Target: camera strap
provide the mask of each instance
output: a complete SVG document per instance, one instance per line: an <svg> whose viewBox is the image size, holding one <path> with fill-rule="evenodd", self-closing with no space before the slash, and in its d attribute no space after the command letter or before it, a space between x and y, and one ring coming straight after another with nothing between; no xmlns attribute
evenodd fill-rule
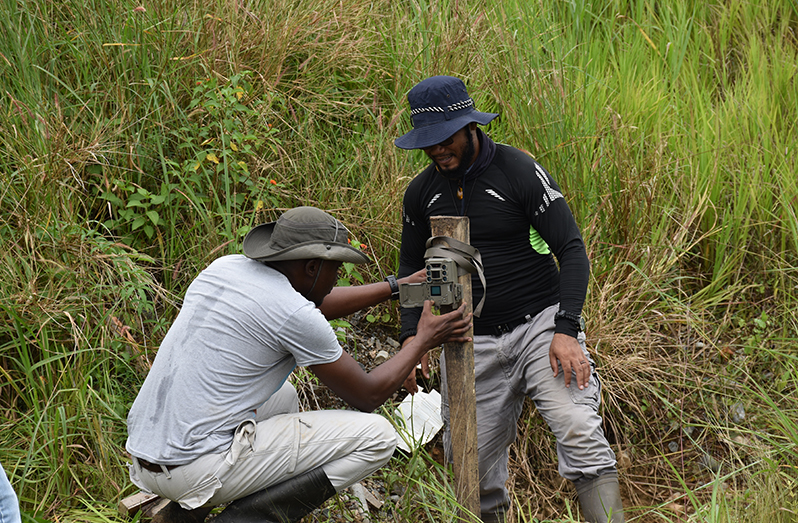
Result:
<svg viewBox="0 0 798 523"><path fill-rule="evenodd" d="M473 314L476 317L480 317L486 294L486 284L481 256L477 248L450 237L444 236L435 236L429 238L426 243L425 259L432 257L439 257L448 258L452 260L458 265L458 277L465 272L478 275L483 288L483 295L479 303L474 309Z"/></svg>

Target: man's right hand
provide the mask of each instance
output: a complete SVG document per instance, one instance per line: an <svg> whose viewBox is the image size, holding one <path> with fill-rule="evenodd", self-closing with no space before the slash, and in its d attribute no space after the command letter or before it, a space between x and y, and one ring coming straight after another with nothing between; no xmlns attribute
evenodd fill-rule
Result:
<svg viewBox="0 0 798 523"><path fill-rule="evenodd" d="M424 306L415 337L406 343L398 353L367 373L346 351L342 351L341 355L335 362L310 366L310 370L325 384L349 404L365 412L371 412L385 402L385 400L398 390L409 373L428 350L445 342L465 342L471 340L464 335L471 327L471 314L463 315L465 306L446 314L434 316L431 309L432 301L426 301Z"/></svg>
<svg viewBox="0 0 798 523"><path fill-rule="evenodd" d="M448 342L461 343L471 341L470 337L463 336L471 328L472 314L470 313L464 316L465 308L465 303L461 304L459 308L445 314L437 315L432 314L432 301L427 300L424 304L421 317L418 323L416 335L405 340L402 347L413 341L421 344L425 351L421 359L422 373L425 378L429 378L429 364L427 351ZM412 394L418 392L415 374L415 368L413 368L404 383L404 387Z"/></svg>

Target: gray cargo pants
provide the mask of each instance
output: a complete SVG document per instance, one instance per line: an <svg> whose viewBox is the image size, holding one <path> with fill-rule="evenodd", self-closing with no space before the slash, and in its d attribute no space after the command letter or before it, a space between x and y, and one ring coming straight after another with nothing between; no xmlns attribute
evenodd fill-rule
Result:
<svg viewBox="0 0 798 523"><path fill-rule="evenodd" d="M571 386L566 388L561 367L555 379L549 361L549 349L554 333L554 315L560 306L556 305L544 310L528 322L501 336L474 336L477 423L481 509L483 514L494 514L509 510L510 500L505 484L508 478L508 447L516 438L516 424L521 413L525 397L529 397L556 437L559 475L570 480L594 477L613 469L617 460L602 431L602 420L598 413L601 388L594 362L585 349L585 334L580 332L578 340L593 370L588 386L581 390L576 386L576 376L572 375ZM445 422L444 445L448 461L452 462L452 446L449 422L449 410L444 360L442 356L442 414Z"/></svg>

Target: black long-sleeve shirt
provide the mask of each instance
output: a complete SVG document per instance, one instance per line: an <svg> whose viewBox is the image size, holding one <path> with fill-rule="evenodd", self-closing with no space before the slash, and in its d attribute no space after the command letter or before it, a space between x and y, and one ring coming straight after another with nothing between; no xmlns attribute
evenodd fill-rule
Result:
<svg viewBox="0 0 798 523"><path fill-rule="evenodd" d="M475 318L475 327L490 327L536 314L559 301L560 309L579 315L584 303L590 268L581 234L559 187L547 171L526 153L507 145L495 144L480 130L481 151L475 165L483 165L481 172L470 173L464 183L462 200L456 195L461 181L450 180L439 174L433 163L413 179L405 193L403 205L403 225L399 277L406 276L424 267L425 242L431 236L430 217L466 215L470 220L470 244L479 250L483 261L487 292L481 318ZM402 339L414 334L421 309L402 309ZM555 330L575 337L578 331L572 321L559 319ZM472 302L477 304L484 293L479 279L472 278ZM486 162L485 154L493 154L492 161Z"/></svg>

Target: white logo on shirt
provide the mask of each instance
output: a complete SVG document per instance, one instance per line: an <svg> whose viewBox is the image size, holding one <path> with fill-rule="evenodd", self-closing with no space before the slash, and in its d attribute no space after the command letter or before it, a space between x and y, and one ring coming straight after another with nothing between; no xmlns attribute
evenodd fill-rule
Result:
<svg viewBox="0 0 798 523"><path fill-rule="evenodd" d="M491 189L486 189L485 192L501 201L506 201L502 196L498 194L495 190Z"/></svg>
<svg viewBox="0 0 798 523"><path fill-rule="evenodd" d="M544 212L550 206L552 202L559 198L565 198L559 191L554 190L551 186L547 175L540 165L536 164L536 173L543 186L545 193L543 196L543 202L540 206L536 215Z"/></svg>
<svg viewBox="0 0 798 523"><path fill-rule="evenodd" d="M414 222L410 217L405 210L404 205L402 211L402 212L405 222L412 225L412 226L416 226Z"/></svg>
<svg viewBox="0 0 798 523"><path fill-rule="evenodd" d="M428 209L431 206L441 197L442 193L437 193L439 194L434 195L432 199L429 202L427 206Z"/></svg>

